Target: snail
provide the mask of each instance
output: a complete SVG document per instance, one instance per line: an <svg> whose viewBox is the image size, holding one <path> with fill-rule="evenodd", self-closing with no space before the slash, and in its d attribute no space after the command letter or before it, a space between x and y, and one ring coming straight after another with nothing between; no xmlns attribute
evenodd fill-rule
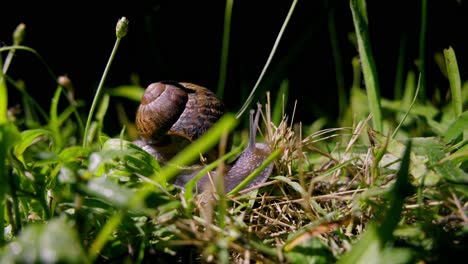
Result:
<svg viewBox="0 0 468 264"><path fill-rule="evenodd" d="M179 151L205 133L225 112L224 103L210 90L192 83L168 81L164 81L150 84L146 89L136 115L136 124L140 139L132 142L155 157L160 164L165 164ZM231 191L258 167L262 164L265 159L271 154L271 150L266 144L255 141L259 118L259 109L254 117L254 110L250 111L250 129L248 145L233 163L225 166L224 177L225 194ZM199 166L193 166L176 177L174 185L183 189L186 183L200 171ZM212 188L212 178L217 176L216 171L212 171L200 179L197 184L198 193ZM249 188L265 182L272 172L273 164L269 164L263 171L243 189ZM213 150L209 155L212 160L217 157L217 153Z"/></svg>

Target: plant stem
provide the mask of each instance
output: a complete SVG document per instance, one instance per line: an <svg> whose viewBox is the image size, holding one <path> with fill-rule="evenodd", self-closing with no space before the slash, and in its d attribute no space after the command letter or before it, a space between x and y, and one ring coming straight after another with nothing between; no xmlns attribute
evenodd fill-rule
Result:
<svg viewBox="0 0 468 264"><path fill-rule="evenodd" d="M116 29L116 40L110 56L102 76L92 103L86 124L85 129L83 141L83 148L86 148L90 140L88 138L89 129L91 124L92 117L101 93L103 85L109 71L111 63L115 57L116 52L119 46L121 40L126 34L128 22L124 16L123 18L118 21Z"/></svg>
<svg viewBox="0 0 468 264"><path fill-rule="evenodd" d="M226 78L227 72L227 66L229 49L230 31L231 17L233 2L233 0L226 0L225 14L222 46L220 66L218 83L217 92L217 96L221 99L223 98Z"/></svg>
<svg viewBox="0 0 468 264"><path fill-rule="evenodd" d="M419 94L420 99L424 102L426 98L427 94L426 87L426 82L425 59L425 44L426 38L427 16L427 0L422 0L421 3L421 27L419 37L419 69L421 74L420 91L420 96Z"/></svg>

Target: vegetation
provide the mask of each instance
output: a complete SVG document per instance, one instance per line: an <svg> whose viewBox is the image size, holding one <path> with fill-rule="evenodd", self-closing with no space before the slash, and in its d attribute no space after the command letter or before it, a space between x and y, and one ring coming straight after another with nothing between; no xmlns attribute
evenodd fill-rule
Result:
<svg viewBox="0 0 468 264"><path fill-rule="evenodd" d="M284 113L283 99L291 88L285 81L277 98L261 103L263 132L259 138L275 149L269 161L274 163L274 173L265 184L251 190L218 193L219 199L206 201L190 192L181 192L170 184L180 167L191 163L217 143L228 133L234 134L233 149L226 149L227 154L211 166L234 159L247 141L244 131L236 130L238 120L233 113L228 113L205 135L178 154L171 163L179 166L160 166L152 156L131 143L135 136L134 123L128 120L119 137L110 137L102 130L110 101L118 97L139 101L144 88L134 85L125 85L104 89L104 83L120 41L125 41L128 21L123 17L117 24L117 40L89 111L70 93L71 82L64 76L57 78L55 94L47 111L38 105L21 83L8 76L8 69L15 52L31 52L47 67L46 61L31 47L21 46L24 24L16 28L13 45L1 47L0 72L0 226L5 230L0 239L0 259L2 263L107 263L111 262L144 263L150 261L192 263L248 263L256 261L264 263L438 263L448 258L466 255L468 240L468 82L461 80L454 48L442 50L441 68L450 86L449 100L429 100L439 93L422 95L425 71L406 71L406 82L398 97L391 99L381 97L372 49L372 41L367 32L368 19L364 0L350 0L350 6L356 31L355 40L357 55L353 62L355 77L349 98L339 98L340 108L344 113L336 128L327 127L321 118L312 124L295 124L290 121L292 113ZM21 111L8 107L8 89L17 89L22 95ZM294 0L256 87L267 69L297 1ZM224 50L222 54L218 94L222 94L228 53ZM232 1L227 0L225 30L229 30ZM224 34L223 50L228 48L229 34ZM251 107L249 98L241 111ZM420 41L420 49L424 49L424 41ZM366 86L361 86L361 74Z"/></svg>

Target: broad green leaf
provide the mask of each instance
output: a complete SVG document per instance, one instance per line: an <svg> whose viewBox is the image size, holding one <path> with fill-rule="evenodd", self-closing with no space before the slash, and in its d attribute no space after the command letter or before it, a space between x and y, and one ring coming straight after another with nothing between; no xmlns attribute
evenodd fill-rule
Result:
<svg viewBox="0 0 468 264"><path fill-rule="evenodd" d="M452 142L453 141L459 137L460 135L465 136L468 134L468 111L465 111L450 125L446 133L444 134L443 138L446 143Z"/></svg>
<svg viewBox="0 0 468 264"><path fill-rule="evenodd" d="M21 132L21 140L14 148L14 155L19 158L24 152L27 148L39 140L39 138L43 136L47 136L51 135L51 131L44 129L33 129L29 130L26 130Z"/></svg>

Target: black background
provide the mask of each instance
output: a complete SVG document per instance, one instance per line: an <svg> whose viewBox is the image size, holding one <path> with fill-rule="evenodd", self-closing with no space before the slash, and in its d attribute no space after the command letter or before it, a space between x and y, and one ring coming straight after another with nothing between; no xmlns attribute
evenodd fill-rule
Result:
<svg viewBox="0 0 468 264"><path fill-rule="evenodd" d="M10 1L3 3L0 18L0 44L11 45L11 35L18 23L25 23L27 32L25 45L35 49L45 60L56 75L68 75L74 84L77 98L85 100L86 104L82 111L87 112L115 41L115 24L123 15L130 21L128 35L123 39L104 86L111 87L130 83L132 74L138 76L142 86L146 87L149 83L167 79L197 83L215 91L217 86L223 29L225 1L211 1L155 0L151 1L127 1L119 3L97 1L91 2L64 2L52 5L40 2ZM289 112L295 100L299 101L296 119L308 124L321 115L333 120L338 113L336 80L328 27L331 6L334 12L346 87L350 88L352 80L351 59L358 53L348 37L354 29L348 1L313 1L299 0L276 54L261 86L260 96L255 99L264 102L264 91L270 90L274 95L283 79L288 79L290 87ZM247 95L239 93L240 87L253 87L266 61L292 1L256 1L236 0L233 4L227 81L225 91L225 100L229 109L235 113ZM405 68L416 70L415 62L418 58L418 42L420 26L420 1L367 1L370 35L383 97L392 98L397 58L402 38L406 39ZM448 82L441 74L433 59L434 54L450 46L455 48L463 81L467 79L468 59L468 21L467 2L462 0L428 0L427 43L427 87L429 95L434 89L447 90ZM12 78L24 80L27 89L47 110L56 87L54 81L36 58L28 52L17 52L8 73ZM10 89L9 107L19 103L16 90ZM137 104L129 101L127 111L130 116L134 115ZM109 114L109 127L117 124Z"/></svg>

